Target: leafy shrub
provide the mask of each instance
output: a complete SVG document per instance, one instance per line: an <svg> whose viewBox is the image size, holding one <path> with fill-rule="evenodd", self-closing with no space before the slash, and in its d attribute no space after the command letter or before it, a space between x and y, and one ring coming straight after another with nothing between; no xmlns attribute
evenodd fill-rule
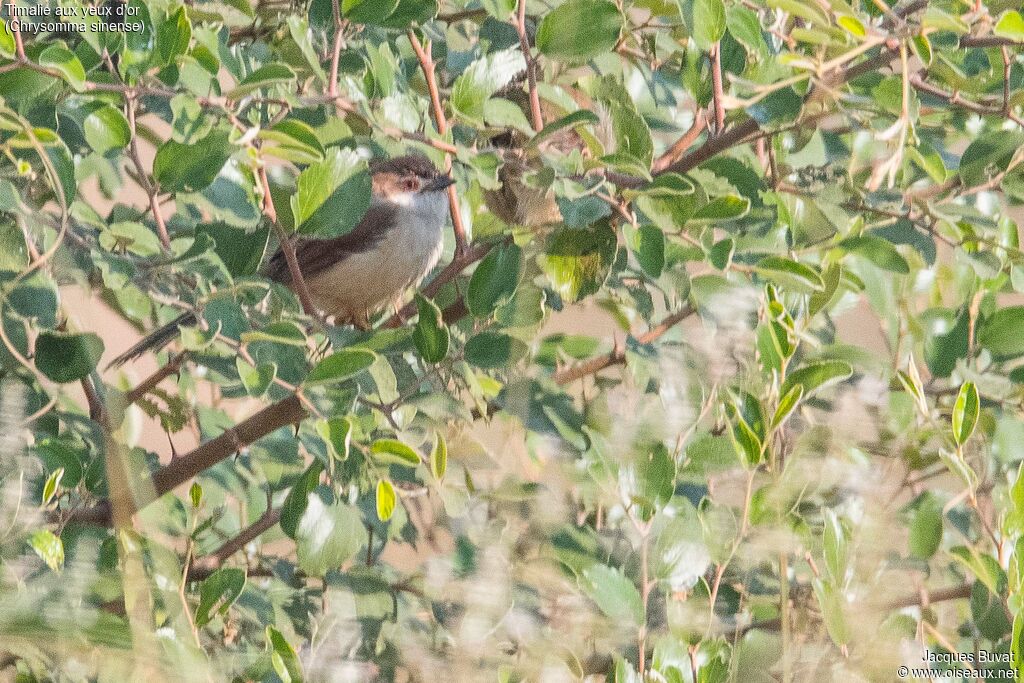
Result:
<svg viewBox="0 0 1024 683"><path fill-rule="evenodd" d="M1022 108L1024 21L1012 2L734 0L353 0L107 3L109 18L67 0L85 29L35 33L25 4L9 4L0 31L0 359L1 379L0 664L23 680L485 680L749 681L892 680L901 666L964 669L953 654L969 653L992 680L1021 667L1024 426L1021 422L1024 272L1016 219L1024 196ZM422 153L457 179L443 264L400 312L380 314L369 332L317 320L291 291L259 275L265 254L283 240L346 234L370 202L365 158ZM203 324L183 327L150 378L104 364L129 344L67 303L77 286L143 332L194 310ZM172 444L156 453L138 445L140 423L158 423Z"/></svg>

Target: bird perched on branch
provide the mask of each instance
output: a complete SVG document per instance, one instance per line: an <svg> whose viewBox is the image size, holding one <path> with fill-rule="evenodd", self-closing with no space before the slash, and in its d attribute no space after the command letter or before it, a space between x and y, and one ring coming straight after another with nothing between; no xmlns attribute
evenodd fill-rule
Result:
<svg viewBox="0 0 1024 683"><path fill-rule="evenodd" d="M371 161L372 197L369 209L352 231L339 237L323 239L306 238L296 242L295 249L300 271L317 309L327 316L365 328L369 327L369 316L390 303L396 303L409 288L417 285L439 261L443 245L443 231L448 210L446 190L454 181L423 156L409 155L386 160ZM196 315L190 311L158 329L111 362L111 366L118 366L151 350L157 350L177 337L179 327L198 324ZM265 277L293 288L292 277L283 252L279 248L263 270Z"/></svg>

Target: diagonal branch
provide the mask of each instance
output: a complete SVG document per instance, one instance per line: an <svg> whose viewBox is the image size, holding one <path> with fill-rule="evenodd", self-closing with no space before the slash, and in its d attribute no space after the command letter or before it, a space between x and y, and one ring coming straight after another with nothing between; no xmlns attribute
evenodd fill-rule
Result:
<svg viewBox="0 0 1024 683"><path fill-rule="evenodd" d="M299 422L308 415L298 396L293 394L262 410L158 470L152 475L153 496L137 500L128 499L127 493L116 500L105 500L89 508L72 512L63 521L87 524L110 525L112 510L123 504L125 509L135 512L233 454L279 428Z"/></svg>
<svg viewBox="0 0 1024 683"><path fill-rule="evenodd" d="M618 346L610 352L555 373L552 378L555 383L561 385L568 384L611 366L625 363L626 358L625 349ZM642 344L649 344L660 338L676 325L694 313L695 309L688 304L679 311L668 316L654 327L637 337L637 341Z"/></svg>

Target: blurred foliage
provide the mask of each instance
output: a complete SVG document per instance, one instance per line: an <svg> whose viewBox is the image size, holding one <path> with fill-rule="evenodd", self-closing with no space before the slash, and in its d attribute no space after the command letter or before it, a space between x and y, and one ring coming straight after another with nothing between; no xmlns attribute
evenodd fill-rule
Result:
<svg viewBox="0 0 1024 683"><path fill-rule="evenodd" d="M1024 421L1024 268L1017 222L1024 197L1024 20L1015 2L836 0L506 0L116 1L100 6L64 0L89 30L34 33L38 15L13 20L7 3L0 35L0 666L19 680L397 680L760 682L895 680L899 665L947 670L948 677L1003 679L1023 666ZM366 159L412 152L454 169L453 209L466 239L448 237L442 265L399 317L381 313L367 332L311 319L291 292L259 275L279 235L344 235L370 202ZM84 327L63 292L85 287L130 324L147 331L194 310L203 324L181 329L152 381L108 367L110 333ZM190 453L149 452L138 444L144 415L176 440L202 443Z"/></svg>

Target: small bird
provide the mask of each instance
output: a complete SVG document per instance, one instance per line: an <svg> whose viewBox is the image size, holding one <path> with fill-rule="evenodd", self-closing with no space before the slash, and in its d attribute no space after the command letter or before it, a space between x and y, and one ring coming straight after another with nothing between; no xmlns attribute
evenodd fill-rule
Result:
<svg viewBox="0 0 1024 683"><path fill-rule="evenodd" d="M365 215L352 231L338 237L324 239L308 238L297 241L295 247L299 267L317 309L327 316L368 329L370 315L390 304L396 305L407 290L419 284L438 262L443 248L443 231L448 211L446 190L454 181L423 156L410 155L370 162L372 192L371 203ZM112 361L109 365L116 367L149 351L159 349L177 337L179 327L198 324L196 315L190 311L158 329ZM283 253L279 248L262 272L269 279L292 287L292 279Z"/></svg>

